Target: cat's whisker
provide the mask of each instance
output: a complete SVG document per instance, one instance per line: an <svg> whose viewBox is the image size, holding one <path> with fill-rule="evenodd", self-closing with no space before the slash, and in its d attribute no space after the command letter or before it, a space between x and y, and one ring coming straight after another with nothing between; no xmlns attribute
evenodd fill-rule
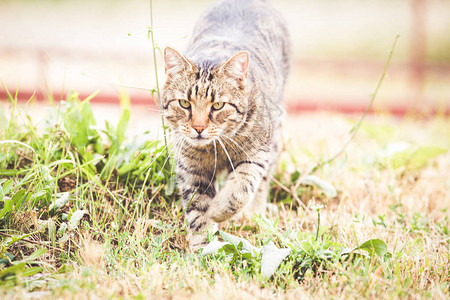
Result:
<svg viewBox="0 0 450 300"><path fill-rule="evenodd" d="M183 148L183 146L186 140L184 137L181 137L181 143L179 147L177 156L175 157L180 157L181 152Z"/></svg>
<svg viewBox="0 0 450 300"><path fill-rule="evenodd" d="M227 141L225 140L222 141L225 143L226 143L226 145L230 146L233 150L235 153L239 155L240 152L237 151L235 147L234 149L234 146Z"/></svg>
<svg viewBox="0 0 450 300"><path fill-rule="evenodd" d="M231 147L238 156L241 152L237 151L235 147L231 144L224 140L224 144L225 143ZM252 158L245 152L246 151L241 148L243 147L240 147L237 143L232 140L230 141L232 141L243 150L241 151L246 155L248 160L251 161L252 161ZM225 136L223 137L227 137L225 138L230 139L229 137Z"/></svg>
<svg viewBox="0 0 450 300"><path fill-rule="evenodd" d="M167 134L160 135L162 136L157 135L157 138L163 138L170 137L172 134L174 137L177 132L178 134L178 131L174 129L175 130L172 130L165 133Z"/></svg>
<svg viewBox="0 0 450 300"><path fill-rule="evenodd" d="M144 173L148 171L156 160L162 155L167 152L164 151L169 148L169 144L168 144L164 146L164 147L152 161L151 163L147 165L148 166L144 169ZM140 154L134 159L137 159L144 151L145 150L152 144L158 141L156 140L154 141L144 148L144 150L140 152Z"/></svg>
<svg viewBox="0 0 450 300"><path fill-rule="evenodd" d="M167 156L165 161L164 162L162 168L161 166L161 170L163 170L165 166L171 157L173 157L175 149L174 150L175 146L176 145L171 145L173 146L168 149L169 151L169 152ZM166 148L170 145L169 144L164 147ZM172 175L172 167L171 169L171 177ZM162 153L164 151L163 149Z"/></svg>
<svg viewBox="0 0 450 300"><path fill-rule="evenodd" d="M223 135L224 137L231 141L242 150L247 157L251 162L252 158L249 154L248 156L248 154L239 144L230 137L228 135L224 134Z"/></svg>
<svg viewBox="0 0 450 300"><path fill-rule="evenodd" d="M181 149L185 141L185 137L184 137L181 135L174 135L174 138L172 143L176 149L177 147L179 151L180 149L181 151Z"/></svg>
<svg viewBox="0 0 450 300"><path fill-rule="evenodd" d="M165 127L171 131L175 131L178 129L176 129L171 125L165 124Z"/></svg>
<svg viewBox="0 0 450 300"><path fill-rule="evenodd" d="M166 127L171 130L175 131L179 131L179 130L174 128L174 126L167 124L165 124Z"/></svg>
<svg viewBox="0 0 450 300"><path fill-rule="evenodd" d="M172 136L169 134L165 134L163 135L158 135L156 136L156 140L163 141L165 140L163 139L167 139L166 138L170 140L168 141L173 140L173 136Z"/></svg>
<svg viewBox="0 0 450 300"><path fill-rule="evenodd" d="M137 160L139 159L139 158L142 154L146 150L153 145L159 141L155 139L155 140L152 141L147 145L146 146L144 149L139 152L139 153L134 159L132 163L133 163Z"/></svg>
<svg viewBox="0 0 450 300"><path fill-rule="evenodd" d="M233 171L236 178L236 180L240 181L239 180L239 177L238 177L233 164L230 156L229 155L228 150L227 152L226 148L220 138L221 137L217 137L218 142L219 142L223 149L229 161Z"/></svg>
<svg viewBox="0 0 450 300"><path fill-rule="evenodd" d="M145 106L144 109L147 110L156 112L161 113L161 110L160 109L156 109L149 107Z"/></svg>
<svg viewBox="0 0 450 300"><path fill-rule="evenodd" d="M217 151L216 144L215 140L213 140L214 150L215 158L214 156L215 161L213 174L209 183L206 189L207 191L208 189L211 185L215 177L217 165Z"/></svg>

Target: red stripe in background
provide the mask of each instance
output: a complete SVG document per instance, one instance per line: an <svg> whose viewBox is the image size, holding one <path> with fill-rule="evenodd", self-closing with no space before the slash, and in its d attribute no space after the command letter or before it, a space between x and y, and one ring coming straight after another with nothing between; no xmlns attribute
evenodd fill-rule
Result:
<svg viewBox="0 0 450 300"><path fill-rule="evenodd" d="M332 104L329 98L325 101L321 99L305 98L301 99L287 99L286 104L286 109L288 113L293 114L305 112L320 111L328 111L348 114L363 113L366 109L368 100L352 102L345 98L346 101L339 101L343 99L334 99ZM448 116L450 115L450 107L440 108L427 106L426 109L418 109L412 110L409 106L403 105L386 105L384 108L375 110L372 108L369 113L379 112L388 113L397 116L402 116L409 113L414 113L422 115L431 115L442 114ZM20 90L17 96L18 101L23 103L31 99L34 101L46 102L49 97L41 92L37 92L26 90ZM130 96L131 105L142 105L157 108L157 105L149 92L147 96L144 93ZM92 103L118 105L120 104L119 95L104 93L100 93L91 100ZM0 92L0 101L5 101L9 97L3 88ZM57 101L65 98L60 95L55 93L52 98ZM91 94L79 94L79 99L86 99ZM11 93L13 97L15 93ZM402 103L408 103L406 101Z"/></svg>

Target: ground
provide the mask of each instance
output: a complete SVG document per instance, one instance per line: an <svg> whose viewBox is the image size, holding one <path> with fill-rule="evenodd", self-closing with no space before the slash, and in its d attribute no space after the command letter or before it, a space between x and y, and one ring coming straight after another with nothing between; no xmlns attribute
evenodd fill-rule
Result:
<svg viewBox="0 0 450 300"><path fill-rule="evenodd" d="M48 108L49 115L37 114L43 105L17 106L11 114L14 102L2 106L0 181L0 247L3 259L0 263L0 298L5 299L30 298L146 298L241 299L284 298L288 299L371 298L418 298L449 299L449 257L450 153L450 123L448 117L438 115L427 117L406 116L400 119L387 115L369 115L342 155L314 171L309 181L301 181L298 190L292 188L307 171L340 152L360 116L346 116L330 113L287 115L285 128L284 151L274 177L270 199L279 209L275 215L259 217L240 225L228 225L219 233L217 241L231 241L229 234L245 239L206 256L186 250L186 226L171 182L173 161L165 159L164 142L152 142L157 135L159 115L141 108L131 108L130 119L118 108L78 102L73 94L62 109ZM264 255L271 240L276 252L287 248L290 253L270 276L263 276ZM248 253L248 243L264 251L253 256ZM29 112L33 116L30 120L25 117ZM103 119L109 120L109 126L104 125ZM122 111L129 111L125 103Z"/></svg>
<svg viewBox="0 0 450 300"><path fill-rule="evenodd" d="M427 73L423 82L411 80L409 60L411 20L409 3L345 1L272 1L289 22L294 49L294 65L286 91L287 107L364 107L380 75L395 36L401 34L387 78L375 102L375 114L367 115L358 131L355 126L361 116L321 112L294 114L289 109L286 117L283 154L274 173L269 200L279 212L253 218L242 224L227 224L217 233L209 232L209 247L196 254L187 250L187 230L175 183L170 133L164 132L154 106L130 106L127 96L118 84L154 88L155 78L151 44L148 39L150 16L146 1L15 1L1 1L3 35L0 44L0 78L12 92L19 85L17 98L0 89L0 299L53 298L122 298L265 299L269 298L298 299L358 298L389 299L448 299L450 295L450 241L449 232L450 180L450 119L443 112L449 102L448 67L448 2L436 0L428 1ZM211 1L164 1L155 1L156 47L170 45L182 50L196 18ZM118 89L121 106L99 104L100 98L115 97ZM396 106L402 106L407 115L395 116L380 113ZM42 102L23 102L36 91ZM149 91L144 91L140 104L150 102ZM103 88L102 94L84 99L90 92ZM75 87L83 101L74 93L67 92Z"/></svg>

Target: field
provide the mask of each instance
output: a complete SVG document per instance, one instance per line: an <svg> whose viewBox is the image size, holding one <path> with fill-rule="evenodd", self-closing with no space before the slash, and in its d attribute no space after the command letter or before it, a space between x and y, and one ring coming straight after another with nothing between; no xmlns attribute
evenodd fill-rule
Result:
<svg viewBox="0 0 450 300"><path fill-rule="evenodd" d="M185 222L175 178L175 151L170 142L171 132L161 126L159 114L150 107L133 107L127 93L120 89L120 107L113 111L96 103L97 92L82 100L77 92L66 92L64 84L58 83L52 86L62 86L60 103L51 96L42 103L33 97L28 102L18 101L20 91L7 91L10 82L3 85L6 97L0 101L0 299L107 299L185 299L347 299L450 299L450 234L449 230L450 184L450 119L444 108L447 88L444 77L432 77L433 85L446 87L441 90L433 86L432 102L417 102L423 107L444 100L434 115L426 115L427 109L400 117L381 113L384 105L375 106L375 113L366 116L319 112L286 115L283 154L273 174L269 199L271 211L241 223L223 223L218 232L208 232L209 245L198 252L188 251L188 226ZM144 57L156 64L158 49L151 27L136 25L145 36L146 47ZM297 86L300 81L316 93L327 86L335 101L336 88L318 76L317 85L311 84L309 70L301 69L306 73L291 82ZM138 78L155 79L157 92L157 70L139 61L140 66L146 73ZM72 44L61 43L71 48L76 44L88 47L92 45L61 29L57 32L74 40ZM358 94L355 88L357 75L347 74L349 95ZM14 12L22 11L22 7L5 0L5 5ZM157 18L172 16L173 2ZM4 55L15 75L19 64ZM138 11L148 22L148 11L132 9L132 19ZM44 17L40 17L52 31L58 27ZM35 13L34 6L29 6L21 18ZM94 36L96 41L109 47L112 43ZM23 31L20 26L8 33L16 41L16 30ZM76 6L82 13L91 11L97 17L96 11ZM338 45L352 45L351 41L337 40ZM364 100L368 90L364 86L360 91ZM192 10L191 1L179 1ZM188 15L184 9L177 9L179 15ZM348 28L361 28L348 21ZM387 43L379 43L383 54ZM299 19L293 9L290 18ZM129 57L129 50L117 57ZM126 11L120 6L113 6L119 12ZM22 47L28 54L31 45ZM298 43L309 39L296 37ZM330 7L328 1L323 1L323 7ZM399 53L405 55L404 43ZM16 81L9 74L5 80ZM49 1L48 8L58 6ZM128 22L115 22L117 27ZM372 34L363 34L372 41ZM386 67L392 57L393 45ZM163 9L166 1L158 3ZM402 92L410 91L401 85ZM150 39L153 57L149 50Z"/></svg>
<svg viewBox="0 0 450 300"><path fill-rule="evenodd" d="M408 115L399 120L384 114L368 116L341 156L326 162L340 151L359 118L326 113L287 116L284 150L274 177L269 201L278 207L278 212L265 216L257 216L243 224L223 224L219 232L209 234L210 245L200 253L187 252L186 229L175 183L173 149L165 144L163 137L155 138L158 127L129 132L126 127L134 117L126 97L122 95L121 116L118 120L108 120L105 124L97 122L90 103L95 97L79 100L76 93L70 93L60 105L52 105L38 123L28 116L29 106L18 105L14 94L0 107L0 299L45 298L189 298L199 299L324 298L374 298L378 299L413 298L449 299L450 293L450 240L449 235L450 175L450 123L448 117L439 115L427 119Z"/></svg>

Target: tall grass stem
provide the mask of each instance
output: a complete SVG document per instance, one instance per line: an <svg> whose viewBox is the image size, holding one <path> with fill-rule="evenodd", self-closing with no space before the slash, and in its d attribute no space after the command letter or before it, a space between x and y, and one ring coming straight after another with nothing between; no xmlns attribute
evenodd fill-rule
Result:
<svg viewBox="0 0 450 300"><path fill-rule="evenodd" d="M157 67L156 50L157 48L155 44L154 35L153 9L152 0L149 0L150 8L150 23L149 36L151 40L152 46L153 57L154 67L156 86L156 90L158 99L158 103L160 111L162 112L161 98L160 95L159 80ZM163 116L161 113L161 120L163 129L165 146L167 147L168 143L167 142L166 132L166 128ZM168 152L166 149L166 153L168 156Z"/></svg>
<svg viewBox="0 0 450 300"><path fill-rule="evenodd" d="M345 152L348 145L352 142L359 130L361 126L363 121L368 113L371 109L378 93L380 89L382 83L387 74L388 69L398 40L400 36L397 34L391 48L383 70L383 72L379 80L368 104L363 114L356 124L352 128L350 132L350 136L338 152L329 159L324 161L320 161L315 165L307 172L303 175L299 177L294 186L293 191L297 190L305 176L309 175L313 173L322 166L332 163L336 159Z"/></svg>

